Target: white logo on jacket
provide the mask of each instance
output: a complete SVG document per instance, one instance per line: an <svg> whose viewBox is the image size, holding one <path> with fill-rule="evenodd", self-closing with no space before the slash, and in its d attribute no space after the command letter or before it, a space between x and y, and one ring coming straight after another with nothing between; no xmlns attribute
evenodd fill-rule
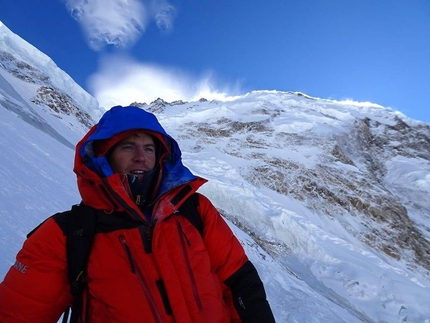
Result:
<svg viewBox="0 0 430 323"><path fill-rule="evenodd" d="M24 274L28 268L28 266L23 264L16 260L16 261L13 266L15 269Z"/></svg>

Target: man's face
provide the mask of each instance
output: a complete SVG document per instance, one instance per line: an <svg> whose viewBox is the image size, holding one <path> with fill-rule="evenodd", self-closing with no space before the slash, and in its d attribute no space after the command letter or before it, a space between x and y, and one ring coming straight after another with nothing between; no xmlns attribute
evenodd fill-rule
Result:
<svg viewBox="0 0 430 323"><path fill-rule="evenodd" d="M151 136L143 132L136 132L116 144L109 156L109 162L113 170L116 172L124 174L133 174L138 176L139 180L143 180L144 174L150 171L154 168L156 161L156 155L154 142Z"/></svg>

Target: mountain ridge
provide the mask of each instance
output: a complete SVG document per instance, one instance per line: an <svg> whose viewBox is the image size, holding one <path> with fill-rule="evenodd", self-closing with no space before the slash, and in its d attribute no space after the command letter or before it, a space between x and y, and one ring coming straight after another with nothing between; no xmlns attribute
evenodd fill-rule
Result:
<svg viewBox="0 0 430 323"><path fill-rule="evenodd" d="M421 158L426 157L428 162L430 130L429 125L409 125L389 109L385 110L394 115L381 121L379 116L373 120L368 118L349 120L351 126L345 133L337 134L333 132L324 137L324 131L317 136L306 136L312 129L297 133L280 132L275 134L276 142L261 143L261 138L270 138L274 132L269 125L278 123L276 119L282 115L282 104L268 108L267 103L265 108L246 112L252 115L260 115L259 121L231 120L225 117L201 124L185 124L188 133L194 128L199 135L191 134L187 138L210 138L204 144L210 144L212 138L228 139L229 150L224 153L245 159L266 159L258 165L244 172L244 177L256 186L262 185L281 194L290 195L299 200L304 201L312 209L321 210L329 217L339 216L347 212L354 216L365 215L364 219L371 230L354 232L369 245L400 261L403 250L413 251L418 263L428 271L430 268L430 241L418 231L408 217L407 210L384 183L384 176L388 169L383 160L397 156L417 155ZM289 146L299 151L301 145L312 146L325 148L320 154L327 161L318 163L312 168L304 167L292 159L267 156L267 149L285 149ZM158 100L148 105L136 103L155 113L162 114L166 109L177 107ZM318 107L315 110L334 123L342 120L331 111L331 116ZM352 171L341 174L336 166L337 162L352 167ZM385 230L372 228L372 222L384 223L390 227ZM290 101L295 99L288 93L278 92L280 97L285 96ZM273 92L257 91L244 96L256 95ZM328 208L317 202L323 198ZM397 242L393 244L393 233L397 234ZM252 154L245 153L248 148L252 148ZM238 143L236 139L242 135L243 139ZM396 144L385 148L388 142ZM257 133L259 141L252 139ZM291 94L304 98L303 94ZM196 103L187 103L191 107ZM372 192L365 192L364 187ZM430 206L425 202L426 209ZM223 104L213 102L209 104Z"/></svg>

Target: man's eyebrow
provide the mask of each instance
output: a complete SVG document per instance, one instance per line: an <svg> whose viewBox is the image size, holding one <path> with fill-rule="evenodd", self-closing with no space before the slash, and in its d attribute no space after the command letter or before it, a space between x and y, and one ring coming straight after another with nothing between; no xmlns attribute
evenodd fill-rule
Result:
<svg viewBox="0 0 430 323"><path fill-rule="evenodd" d="M120 145L134 145L136 144L132 141L124 140L125 141L121 141L117 144Z"/></svg>

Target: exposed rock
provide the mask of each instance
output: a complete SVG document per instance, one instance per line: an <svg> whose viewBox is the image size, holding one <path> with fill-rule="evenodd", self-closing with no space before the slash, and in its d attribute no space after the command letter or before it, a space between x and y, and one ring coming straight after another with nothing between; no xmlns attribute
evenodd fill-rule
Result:
<svg viewBox="0 0 430 323"><path fill-rule="evenodd" d="M95 123L90 116L76 106L71 98L68 94L62 93L52 87L45 86L41 86L37 91L37 96L31 99L31 102L41 106L47 106L54 112L56 116L60 116L61 114L72 115L76 117L79 122L83 124L89 128Z"/></svg>

